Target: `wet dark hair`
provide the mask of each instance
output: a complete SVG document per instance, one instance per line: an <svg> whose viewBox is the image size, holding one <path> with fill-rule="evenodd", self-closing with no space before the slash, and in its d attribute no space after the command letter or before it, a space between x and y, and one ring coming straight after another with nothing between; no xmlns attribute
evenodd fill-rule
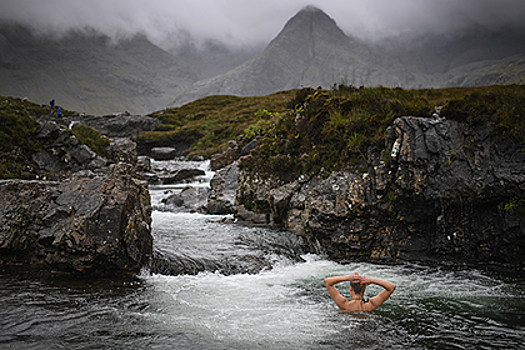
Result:
<svg viewBox="0 0 525 350"><path fill-rule="evenodd" d="M355 283L351 282L351 286L355 293L360 294L361 294L362 289L361 288L361 284L357 283Z"/></svg>

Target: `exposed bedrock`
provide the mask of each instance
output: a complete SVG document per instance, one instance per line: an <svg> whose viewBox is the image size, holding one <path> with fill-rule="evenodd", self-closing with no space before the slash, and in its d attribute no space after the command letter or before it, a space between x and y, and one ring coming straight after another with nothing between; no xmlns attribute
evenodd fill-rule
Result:
<svg viewBox="0 0 525 350"><path fill-rule="evenodd" d="M82 171L60 182L11 180L0 181L0 261L4 264L37 264L59 271L100 275L131 274L138 272L149 260L152 254L151 213L150 197L147 183L136 179L129 174L130 165L122 164L113 167L107 174L95 174L89 171Z"/></svg>
<svg viewBox="0 0 525 350"><path fill-rule="evenodd" d="M304 235L312 251L325 253L335 260L362 258L393 260L430 260L471 263L502 264L523 269L525 258L525 212L521 198L525 198L525 151L522 145L510 144L491 133L490 124L472 130L467 125L441 118L402 117L387 130L384 150L369 150L366 171L349 170L315 176L310 178L304 176L290 183L285 183L274 178L267 178L242 170L238 175L237 204L271 213L274 222Z"/></svg>

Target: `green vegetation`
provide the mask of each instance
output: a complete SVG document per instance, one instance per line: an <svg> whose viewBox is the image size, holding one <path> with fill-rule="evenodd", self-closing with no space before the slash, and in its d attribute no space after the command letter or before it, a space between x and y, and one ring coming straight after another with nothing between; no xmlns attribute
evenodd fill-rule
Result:
<svg viewBox="0 0 525 350"><path fill-rule="evenodd" d="M437 89L406 90L399 88L357 88L343 85L330 91L309 89L300 90L287 106L293 111L284 114L276 120L275 126L266 133L259 147L248 157L241 162L241 167L252 169L262 175L273 174L284 180L294 179L300 174L316 174L323 170L334 171L347 167L363 168L366 163L366 154L370 148L380 151L384 147L385 130L397 117L404 116L431 117L437 105L441 107L440 114L449 119L465 122L472 127L481 124L492 126L492 132L508 142L524 143L525 136L525 86L521 85Z"/></svg>
<svg viewBox="0 0 525 350"><path fill-rule="evenodd" d="M513 210L517 209L524 213L525 209L525 198L515 195L513 195L505 205L504 209L507 211Z"/></svg>
<svg viewBox="0 0 525 350"><path fill-rule="evenodd" d="M256 136L264 134L281 114L288 110L287 103L295 94L296 90L291 90L260 97L212 96L206 97L179 107L156 112L149 116L159 118L163 123L154 131L143 133L137 138L137 142L156 142L160 145L167 145L181 143L192 144L185 156L201 155L207 158L216 153L223 151L228 148L228 141L236 139L239 135L243 135L247 141Z"/></svg>
<svg viewBox="0 0 525 350"><path fill-rule="evenodd" d="M9 179L13 178L30 179L35 178L34 166L31 161L32 155L42 150L45 146L45 140L40 140L36 137L40 132L40 125L37 120L39 116L48 115L52 112L49 107L22 100L18 98L0 96L0 179ZM79 137L80 141L89 145L96 144L100 145L105 140L99 141L92 135L84 139ZM76 113L66 110L62 110L63 115L70 116Z"/></svg>
<svg viewBox="0 0 525 350"><path fill-rule="evenodd" d="M105 157L107 154L106 148L109 146L111 141L106 137L102 136L98 131L88 126L82 124L78 124L71 130L75 136L81 143L86 145L92 150L96 152L99 156Z"/></svg>
<svg viewBox="0 0 525 350"><path fill-rule="evenodd" d="M156 131L143 133L136 141L168 146L183 143L189 146L186 156L200 155L207 158L228 148L228 140L237 140L246 143L257 137L260 141L259 147L241 161L240 167L252 169L263 176L271 174L290 181L301 174L318 174L324 170L328 172L350 167L360 171L366 171L367 152L371 149L381 151L384 146L385 131L397 117L404 116L432 117L437 105L441 108L439 113L447 118L463 122L471 126L486 125L505 142L525 143L525 85L519 85L437 89L406 90L399 88L359 88L341 85L331 90L313 89L290 90L259 97L210 96L179 107L156 112L150 115L163 121ZM36 137L39 131L39 125L33 117L50 113L47 107L13 98L2 98L0 109L0 178L26 177L30 156L42 148ZM85 127L76 127L74 132L78 139L102 155L109 141L92 129ZM383 153L380 158L386 162L390 162L390 155ZM450 163L455 160L454 150L450 156Z"/></svg>
<svg viewBox="0 0 525 350"><path fill-rule="evenodd" d="M41 108L37 105L17 99L7 97L0 97L0 179L19 178L29 178L27 171L31 164L27 161L32 153L38 152L41 148L41 144L36 140L36 136L40 131L40 124L30 115L41 112Z"/></svg>

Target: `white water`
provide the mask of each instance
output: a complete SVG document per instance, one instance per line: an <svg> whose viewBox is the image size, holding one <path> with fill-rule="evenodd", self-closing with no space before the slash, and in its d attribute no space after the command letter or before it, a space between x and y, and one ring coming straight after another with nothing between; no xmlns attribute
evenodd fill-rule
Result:
<svg viewBox="0 0 525 350"><path fill-rule="evenodd" d="M293 235L269 229L220 223L221 216L153 211L153 230L155 249L174 257L190 257L195 260L209 259L227 263L263 256L270 262L271 267L256 273L240 273L228 275L207 271L192 275L172 276L145 272L134 280L72 280L67 277L27 275L16 271L0 270L0 349L313 349L521 349L525 338L525 281L522 276L517 278L485 272L470 268L451 268L403 264L388 265L359 262L343 265L315 255L304 255L301 262L272 247L295 242ZM349 274L353 272L389 280L399 285L394 294L377 311L366 314L347 314L340 312L326 291L323 279L328 276ZM161 186L152 190L152 202L159 204L167 189ZM381 290L378 286L369 286L365 297L373 296ZM348 284L340 284L341 293L348 296ZM197 184L207 185L205 180Z"/></svg>
<svg viewBox="0 0 525 350"><path fill-rule="evenodd" d="M495 332L512 343L524 335L523 304L523 289L514 287L495 277L470 269L454 270L414 265L381 265L366 263L342 265L315 255L303 255L304 261L298 263L284 257L274 256L271 269L254 274L223 275L217 272L202 272L197 275L168 276L162 275L144 275L143 277L162 298L162 313L156 316L162 323L173 326L173 331L184 334L196 344L193 348L284 349L315 348L346 348L349 335L358 337L350 340L361 348L408 345L412 348L424 348L435 345L463 348L476 343L490 347L490 339ZM154 212L153 229L158 247L178 254L213 257L219 260L226 255L237 255L251 248L245 246L239 247L238 237L248 240L285 234L266 229L220 224L220 217L197 214L179 214ZM393 281L399 286L393 296L376 312L358 317L341 313L326 292L323 279L328 276L349 274L355 272ZM372 286L367 289L367 295L372 296L380 291L380 287ZM504 316L506 307L512 310L510 320ZM151 194L155 197L164 193L159 188ZM348 286L342 284L339 289L346 295ZM509 327L507 321L512 324L517 321L518 325ZM196 185L202 185L204 181L200 180ZM214 173L207 173L209 179Z"/></svg>

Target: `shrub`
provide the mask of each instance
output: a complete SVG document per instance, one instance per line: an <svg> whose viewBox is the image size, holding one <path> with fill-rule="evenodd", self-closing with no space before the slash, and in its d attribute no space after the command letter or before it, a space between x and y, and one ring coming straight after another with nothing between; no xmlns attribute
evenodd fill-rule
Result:
<svg viewBox="0 0 525 350"><path fill-rule="evenodd" d="M86 145L94 151L99 155L103 157L107 155L107 148L110 144L110 140L102 135L96 130L88 126L82 124L78 124L71 130L75 136L81 143Z"/></svg>

